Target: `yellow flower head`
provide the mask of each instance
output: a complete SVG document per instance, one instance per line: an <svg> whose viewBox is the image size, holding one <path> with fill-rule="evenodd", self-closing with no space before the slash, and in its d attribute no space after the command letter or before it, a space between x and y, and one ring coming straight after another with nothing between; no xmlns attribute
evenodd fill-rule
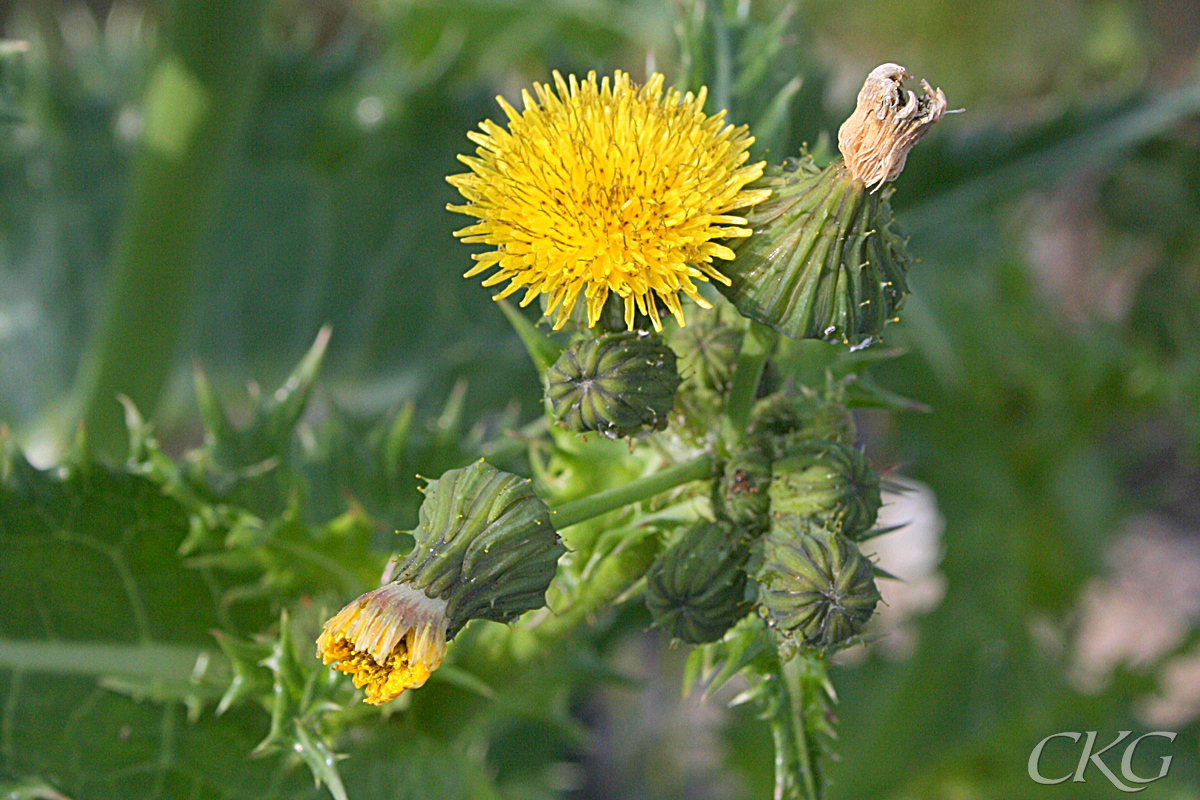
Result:
<svg viewBox="0 0 1200 800"><path fill-rule="evenodd" d="M497 99L508 118L508 130L489 120L467 136L478 145L477 157L459 156L472 171L447 178L468 202L448 209L479 218L477 223L456 232L465 242L493 245L496 250L473 256L478 263L464 276L469 277L497 268L483 283L484 287L509 282L495 300L525 289L522 307L541 294L548 295L547 316L558 309L555 330L566 322L583 292L589 327L595 325L610 291L623 299L626 325L632 330L636 310L649 315L656 329L662 329L654 296L683 324L680 291L707 309L710 305L699 295L695 281L728 281L713 263L713 258L734 259L734 253L717 239L750 236L745 218L730 213L765 200L770 191L743 189L763 173L763 163L747 165L752 138L745 127L726 125L723 111L710 117L703 112L706 90L696 95L663 88L663 76L655 73L640 89L621 71L598 82L594 71L582 82L553 73L555 87L534 83L536 100L523 90L524 112L518 112L501 97Z"/></svg>
<svg viewBox="0 0 1200 800"><path fill-rule="evenodd" d="M355 686L367 689L365 702L376 705L391 701L406 689L421 687L446 656L446 601L430 598L422 591L403 584L392 583L363 595L350 603L326 623L317 642L317 654L325 664L337 662L333 668L351 675Z"/></svg>

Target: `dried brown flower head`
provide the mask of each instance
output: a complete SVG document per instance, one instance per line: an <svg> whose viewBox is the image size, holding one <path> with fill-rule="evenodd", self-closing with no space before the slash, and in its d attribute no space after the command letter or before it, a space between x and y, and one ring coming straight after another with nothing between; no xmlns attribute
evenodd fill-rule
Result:
<svg viewBox="0 0 1200 800"><path fill-rule="evenodd" d="M873 190L897 177L904 168L909 151L946 112L947 102L941 89L933 89L926 80L921 81L925 96L918 98L914 92L904 90L903 83L912 77L899 64L887 63L874 69L868 76L858 95L855 112L840 126L838 137L839 148L852 175Z"/></svg>

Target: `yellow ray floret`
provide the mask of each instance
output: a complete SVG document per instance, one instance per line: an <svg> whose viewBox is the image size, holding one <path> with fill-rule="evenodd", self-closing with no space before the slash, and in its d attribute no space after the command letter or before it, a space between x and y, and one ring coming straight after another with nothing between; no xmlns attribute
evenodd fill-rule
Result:
<svg viewBox="0 0 1200 800"><path fill-rule="evenodd" d="M598 82L594 71L582 82L553 73L554 87L534 83L534 97L524 90L522 113L497 98L508 119L508 130L489 120L467 136L478 145L475 156L458 157L472 171L447 178L468 202L448 209L476 217L480 221L455 233L465 242L492 245L497 249L473 256L478 263L464 276L471 277L495 268L483 286L508 283L496 300L524 289L523 307L541 294L547 295L547 317L557 309L556 330L565 323L583 293L589 328L597 322L610 291L623 298L626 326L633 328L635 309L649 316L656 329L662 329L654 296L683 324L680 293L709 308L697 290L696 281L729 281L713 263L714 258L733 259L735 253L717 240L751 235L744 217L732 213L764 201L770 192L743 188L762 175L764 163L746 164L753 139L745 128L725 124L723 111L711 117L704 113L705 89L697 96L664 89L662 74L655 74L639 89L623 71Z"/></svg>
<svg viewBox="0 0 1200 800"><path fill-rule="evenodd" d="M379 705L395 698L406 689L421 687L446 656L446 601L427 597L423 591L401 584L389 584L355 599L326 623L317 643L317 654L326 665L336 662L334 669L350 674L356 687L366 689L366 703Z"/></svg>

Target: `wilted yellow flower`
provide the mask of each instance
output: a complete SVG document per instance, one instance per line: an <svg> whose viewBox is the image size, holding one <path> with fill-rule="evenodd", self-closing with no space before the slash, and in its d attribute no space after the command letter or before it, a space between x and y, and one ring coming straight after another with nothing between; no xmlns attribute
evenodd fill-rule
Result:
<svg viewBox="0 0 1200 800"><path fill-rule="evenodd" d="M493 245L496 250L473 256L478 263L464 276L471 277L496 268L482 285L509 284L495 296L497 300L524 289L523 307L541 294L548 295L547 316L557 309L556 330L567 321L582 291L589 327L595 325L610 291L623 298L626 325L632 330L636 310L649 315L656 330L661 328L654 296L683 324L679 292L709 308L697 290L696 281L729 282L713 263L713 258L734 259L734 252L716 240L751 235L744 217L730 213L765 200L770 191L743 189L762 174L764 163L746 164L753 138L746 128L724 124L724 110L711 117L704 113L705 89L696 95L663 88L663 76L655 73L640 89L621 71L598 82L594 71L582 82L553 73L555 87L534 83L535 98L523 90L524 112L518 112L502 98L497 99L508 118L508 130L489 120L467 136L478 145L477 157L459 156L472 172L448 177L468 202L449 209L479 218L479 222L455 233L466 242Z"/></svg>
<svg viewBox="0 0 1200 800"><path fill-rule="evenodd" d="M392 583L365 594L350 603L326 623L317 642L317 654L326 665L336 662L334 668L351 675L355 686L366 689L366 703L378 705L393 699L406 689L421 687L446 656L446 600L429 598L422 590L398 583Z"/></svg>

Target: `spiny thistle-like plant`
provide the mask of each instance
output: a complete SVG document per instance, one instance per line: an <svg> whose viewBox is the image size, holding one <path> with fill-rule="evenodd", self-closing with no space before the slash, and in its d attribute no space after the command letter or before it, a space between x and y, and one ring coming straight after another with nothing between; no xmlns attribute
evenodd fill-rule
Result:
<svg viewBox="0 0 1200 800"><path fill-rule="evenodd" d="M326 328L278 392L249 394L249 414L230 414L203 369L195 372L205 442L179 463L166 456L132 402L125 402L130 454L124 467L108 468L90 456L84 431L61 469L35 470L0 436L0 540L18 542L19 558L0 559L0 591L7 614L27 628L45 628L54 654L78 646L106 688L136 703L126 708L140 736L179 737L172 714L148 710L146 700L181 704L193 722L210 706L244 738L249 706L270 728L252 754L303 763L337 800L349 800L365 782L388 783L336 751L370 746L407 773L432 748L485 787L488 771L425 735L420 715L445 698L443 682L495 709L564 717L562 686L596 670L580 645L623 605L647 627L689 648L686 685L702 681L707 696L738 675L776 741L776 798L818 800L833 739L828 654L863 640L879 599L875 567L858 547L876 522L882 483L855 438L851 396L830 378L824 393L798 384L778 335L829 340L827 351L876 342L905 295L906 242L893 230L885 183L899 176L909 149L946 110L941 92L903 93L904 69L888 64L872 72L838 140L844 157L821 169L810 157L770 167L750 155L756 132L713 107L690 50L678 88L653 72L640 87L628 74L561 76L522 93L522 111L499 99L507 123L483 122L465 173L448 178L466 201L450 208L477 219L457 237L483 249L466 275L542 303L540 321L502 303L544 382L545 415L520 427L512 418L491 436L461 431L466 385L454 390L439 415L401 406L342 451L325 431L352 416L313 388L330 333ZM88 580L58 579L64 601L46 610L25 608L43 587L31 584L26 564L78 569ZM80 622L88 605L132 610L133 628L97 645L98 626ZM717 105L736 108L768 71L712 79ZM778 91L758 125L772 142L799 85L794 78ZM279 796L302 795L287 762L249 785ZM470 731L498 728L493 717L463 709ZM241 797L194 781L190 794ZM317 493L338 505L332 515L313 511ZM419 498L415 470L432 474ZM762 40L779 49L782 26ZM402 726L385 721L394 714L413 714Z"/></svg>
<svg viewBox="0 0 1200 800"><path fill-rule="evenodd" d="M703 111L707 90L663 92L663 76L655 74L639 89L624 72L605 79L554 76L554 90L536 83L519 113L500 97L508 128L487 121L471 135L478 156L461 156L472 172L449 178L469 202L450 209L478 217L480 222L457 233L467 243L489 245L467 277L496 268L484 285L510 282L497 299L524 288L523 306L545 293L543 312L554 332L564 328L581 294L587 311L572 340L560 345L513 310L506 310L544 376L547 414L570 431L640 438L629 451L670 453L659 471L552 508L553 524L579 549L561 562L555 591L562 613L529 621L534 631L555 630L642 586L654 626L704 652L720 653L726 641L757 641L777 657L763 662L728 659L753 682L767 718L777 717L778 796L816 798L823 789L811 743L828 739L826 692L805 690L802 675L823 676L825 653L857 642L879 599L872 565L855 542L870 535L880 504L880 480L861 451L842 385L830 381L824 396L785 389L759 397L778 333L868 346L901 307L909 258L880 187L900 174L909 150L945 112L945 97L925 84L925 98L903 93L904 69L889 63L871 72L838 139L844 157L821 169L807 155L782 167L745 166L751 134ZM693 522L653 559L657 538L636 532L640 503L695 480L708 481L709 507L693 507L686 491L673 500ZM711 279L750 323L748 329L723 324L695 282ZM585 477L561 433L553 446L568 465L557 483L566 486ZM626 334L598 324L613 294L623 305ZM680 325L665 337L634 330L638 318L661 331L660 301ZM680 293L710 315L687 330ZM789 692L805 697L798 730ZM621 524L592 522L625 507ZM681 381L676 364L684 365L682 399L667 418Z"/></svg>

